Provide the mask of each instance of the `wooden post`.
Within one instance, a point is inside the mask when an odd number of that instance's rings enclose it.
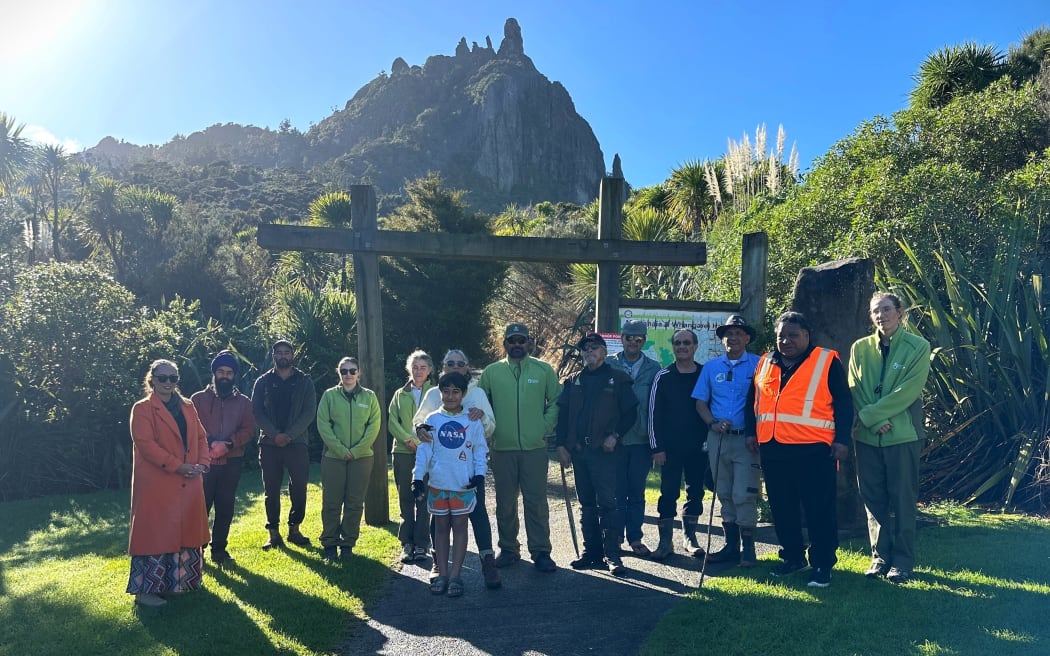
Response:
[[[598,262],[597,267],[596,308],[595,329],[600,332],[619,332],[619,320],[618,316],[620,296],[620,264],[613,262]],[[625,180],[621,177],[606,177],[601,179],[598,231],[598,240],[620,239],[624,198]]]
[[[768,235],[764,232],[744,234],[742,247],[741,292],[740,312],[751,326],[761,327],[764,323],[766,308],[768,246]]]
[[[375,444],[372,471],[365,501],[365,522],[372,526],[383,526],[390,522],[386,447],[386,428],[384,358],[382,331],[381,295],[379,280],[378,255],[368,250],[368,243],[377,233],[377,207],[374,189],[371,185],[352,185],[351,190],[351,224],[361,242],[362,250],[355,250],[353,254],[358,342],[358,357],[362,370],[361,383],[375,392],[383,407],[380,424],[380,435]]]

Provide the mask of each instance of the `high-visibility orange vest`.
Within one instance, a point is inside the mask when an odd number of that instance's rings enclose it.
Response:
[[[789,379],[785,388],[781,390],[781,368],[772,362],[771,354],[762,355],[754,376],[756,427],[757,438],[760,443],[770,442],[775,434],[778,442],[790,444],[825,443],[830,445],[833,441],[835,432],[832,398],[827,382],[829,368],[838,355],[834,350],[817,347],[813,350]]]

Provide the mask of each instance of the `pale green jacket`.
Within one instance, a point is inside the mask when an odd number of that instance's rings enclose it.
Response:
[[[325,391],[322,396],[317,411],[317,428],[325,446],[323,456],[343,460],[348,452],[356,459],[373,456],[373,445],[380,431],[381,423],[381,411],[379,402],[374,392],[358,385],[351,394],[352,401],[346,397],[341,386],[337,385]]]
[[[879,337],[877,333],[858,340],[852,345],[848,369],[848,382],[859,418],[854,427],[854,440],[873,446],[888,446],[910,442],[925,438],[922,410],[922,392],[929,374],[931,349],[928,342],[920,336],[908,332],[901,326],[891,338],[888,354],[885,363],[879,347]],[[894,427],[882,436],[874,431],[889,421]]]
[[[491,404],[495,420],[495,428],[492,440],[492,451],[524,451],[546,448],[546,435],[552,432],[557,421],[558,408],[556,404],[561,388],[555,372],[549,364],[527,355],[520,363],[511,363],[507,358],[491,364],[483,370],[477,386],[486,393]]]
[[[412,390],[411,381],[395,392],[389,406],[388,425],[388,431],[394,438],[392,453],[409,454],[414,454],[419,442],[415,434],[413,418],[418,410]],[[427,391],[433,388],[433,384],[428,380],[423,383],[421,398],[426,395]]]

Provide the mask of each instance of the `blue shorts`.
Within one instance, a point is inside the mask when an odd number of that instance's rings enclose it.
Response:
[[[429,512],[433,515],[468,515],[474,510],[476,503],[476,495],[473,489],[461,491],[442,490],[432,487],[428,487],[427,503]]]

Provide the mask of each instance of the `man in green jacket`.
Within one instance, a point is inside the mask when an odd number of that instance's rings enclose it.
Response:
[[[848,381],[857,413],[853,436],[856,444],[859,489],[868,514],[869,537],[872,550],[872,562],[865,575],[871,578],[883,576],[893,583],[905,583],[910,579],[915,560],[914,546],[916,511],[919,489],[919,459],[925,440],[922,413],[922,392],[930,370],[930,345],[925,339],[902,329],[903,313],[899,296],[878,291],[870,302],[870,316],[876,329],[876,333],[857,341],[852,345],[848,370]]]
[[[489,396],[496,424],[490,454],[496,499],[496,513],[500,552],[495,561],[496,567],[506,567],[520,560],[519,527],[517,501],[520,492],[524,508],[528,547],[536,570],[553,573],[558,568],[551,557],[549,514],[546,491],[548,467],[545,436],[552,431],[557,420],[556,402],[560,392],[557,376],[550,365],[527,354],[528,330],[522,323],[510,323],[505,330],[504,346],[508,357],[490,365],[483,370],[477,386]]]

